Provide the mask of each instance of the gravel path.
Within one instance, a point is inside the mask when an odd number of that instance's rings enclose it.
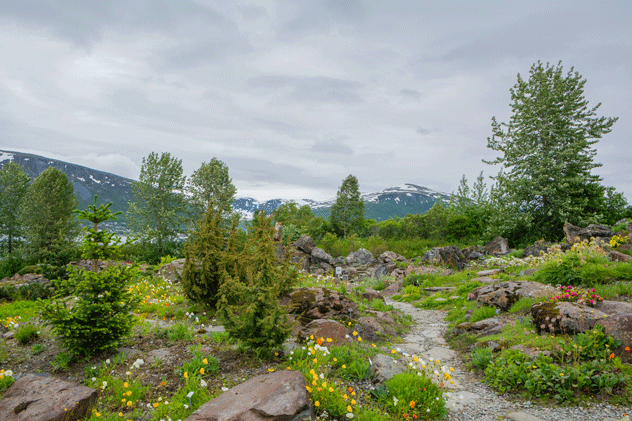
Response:
[[[512,402],[499,395],[483,383],[471,376],[455,351],[451,350],[443,337],[448,327],[444,312],[435,310],[421,310],[407,303],[403,303],[387,299],[386,302],[398,310],[412,317],[413,323],[410,333],[404,337],[405,343],[400,346],[403,351],[428,359],[441,360],[441,364],[454,367],[455,371],[451,374],[455,384],[450,386],[451,391],[446,393],[448,397],[447,405],[450,410],[447,420],[452,421],[496,421],[500,420],[531,421],[547,420],[556,421],[619,421],[625,413],[632,414],[632,408],[617,407],[607,404],[594,404],[584,407],[543,407],[522,401]]]

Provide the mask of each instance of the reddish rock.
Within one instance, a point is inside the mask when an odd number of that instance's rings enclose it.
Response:
[[[362,317],[358,319],[360,335],[364,340],[373,341],[384,340],[385,330],[376,319],[372,317]]]
[[[290,420],[295,421],[315,419],[306,388],[306,382],[302,373],[295,371],[281,371],[255,377],[227,391],[203,405],[184,421],[283,421]]]
[[[626,315],[618,315],[612,316],[599,320],[597,323],[604,326],[604,331],[606,335],[611,335],[616,340],[621,341],[621,345],[618,347],[613,349],[612,352],[616,355],[621,357],[622,361],[627,362],[632,362],[632,351],[627,351],[625,349],[632,350],[632,314],[628,314]]]
[[[615,250],[609,250],[609,255],[612,261],[617,262],[629,262],[632,260],[632,256],[625,254]]]
[[[401,288],[402,288],[403,284],[402,282],[395,282],[386,287],[380,294],[384,297],[389,297],[398,293]]]
[[[509,251],[508,241],[502,237],[499,236],[486,244],[486,250],[489,255],[494,255],[498,256],[507,254]]]
[[[371,302],[376,299],[382,300],[382,295],[378,292],[372,289],[366,289],[361,295],[362,298],[367,300]]]
[[[289,307],[288,312],[300,316],[299,321],[304,325],[313,320],[335,318],[342,318],[349,317],[354,318],[359,316],[357,304],[337,291],[326,288],[301,288],[287,294],[281,298],[281,304]]]
[[[322,338],[324,346],[340,346],[349,343],[350,341],[347,337],[348,331],[343,325],[333,320],[323,319],[311,321],[301,332],[300,337],[304,338],[313,335],[315,339]],[[328,342],[327,339],[332,339],[332,342]]]
[[[86,418],[97,399],[97,390],[50,377],[45,377],[29,374],[17,380],[0,399],[0,420],[5,421],[75,421]]]

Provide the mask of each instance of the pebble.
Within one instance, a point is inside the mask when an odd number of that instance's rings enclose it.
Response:
[[[450,421],[496,421],[500,420],[529,421],[618,421],[622,419],[624,414],[632,415],[632,408],[617,407],[606,403],[589,403],[585,406],[558,407],[554,406],[542,406],[528,401],[513,401],[505,398],[471,375],[455,351],[448,347],[443,337],[448,328],[448,324],[445,320],[445,312],[437,310],[427,310],[417,309],[413,305],[386,299],[386,303],[405,314],[411,315],[414,323],[409,333],[403,338],[405,342],[399,346],[423,358],[440,359],[442,365],[455,367],[452,377],[456,384],[446,394],[449,413],[446,419]]]

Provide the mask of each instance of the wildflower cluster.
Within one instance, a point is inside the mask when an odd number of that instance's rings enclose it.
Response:
[[[0,323],[7,328],[11,330],[12,330],[16,329],[19,325],[21,318],[21,316],[17,316],[13,317],[7,317],[3,319],[0,319]]]
[[[0,369],[0,392],[3,392],[7,390],[13,383],[14,382],[13,373],[11,370],[8,370]]]
[[[578,287],[574,287],[569,285],[570,286],[557,286],[559,293],[549,298],[549,301],[554,302],[564,301],[571,302],[575,302],[593,307],[595,307],[598,303],[603,301],[603,298],[596,293],[596,289],[594,288],[586,290]]]
[[[618,235],[614,235],[609,241],[610,247],[615,248],[622,244],[626,244],[628,241],[627,242],[627,237],[622,237]]]

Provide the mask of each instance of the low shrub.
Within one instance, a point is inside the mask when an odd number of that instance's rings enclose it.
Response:
[[[1,371],[0,369],[0,393],[5,391],[14,383],[13,372],[10,370],[5,371],[3,368]]]
[[[467,361],[468,367],[479,370],[484,371],[493,360],[492,351],[489,347],[478,347],[470,353]]]
[[[37,339],[40,333],[38,328],[31,324],[21,324],[17,329],[14,336],[20,344],[25,345],[32,341]]]
[[[385,385],[388,390],[389,396],[385,403],[387,408],[391,414],[401,416],[402,419],[409,419],[417,416],[418,418],[430,420],[443,418],[448,412],[445,406],[445,399],[441,390],[425,375],[410,371],[398,374],[385,382]]]
[[[478,321],[494,317],[496,315],[497,309],[494,307],[488,306],[484,306],[474,310],[474,311],[470,317],[469,322],[472,323],[478,322]]]

